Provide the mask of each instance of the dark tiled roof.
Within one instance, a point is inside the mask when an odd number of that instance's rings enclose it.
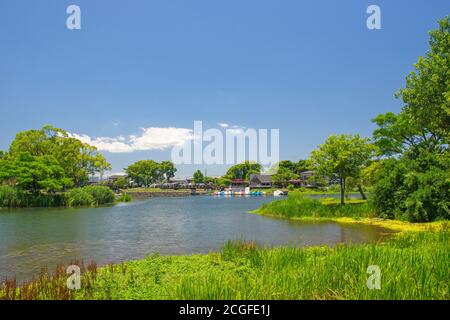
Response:
[[[255,179],[259,180],[262,183],[270,183],[272,180],[271,175],[259,174],[252,174],[251,173],[250,178],[251,181]]]

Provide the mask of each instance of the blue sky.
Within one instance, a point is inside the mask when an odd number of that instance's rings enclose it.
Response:
[[[295,160],[305,157],[331,133],[359,133],[368,137],[375,128],[369,120],[380,113],[399,110],[402,103],[394,98],[394,92],[404,84],[404,79],[419,55],[423,55],[428,47],[428,31],[436,27],[436,20],[450,13],[450,2],[445,0],[423,1],[358,1],[236,0],[83,1],[44,0],[38,1],[0,0],[0,149],[7,149],[16,132],[49,124],[92,138],[141,136],[144,128],[193,128],[193,120],[202,120],[206,127],[218,127],[218,123],[255,128],[280,128],[280,158]],[[103,152],[117,173],[138,158],[161,160],[170,158],[170,149],[160,150],[143,150],[123,153]],[[380,5],[382,16],[382,30],[368,30],[366,26],[366,7],[371,4]],[[81,30],[67,30],[66,25],[66,9],[71,3],[81,7]],[[179,168],[178,176],[190,175],[193,168]],[[207,173],[220,174],[220,169],[211,168]]]

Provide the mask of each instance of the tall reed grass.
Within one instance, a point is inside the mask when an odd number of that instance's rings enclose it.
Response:
[[[19,190],[10,186],[4,185],[0,185],[0,207],[17,207],[21,206],[23,200],[23,196]]]
[[[39,193],[35,194],[23,191],[15,187],[4,185],[0,185],[0,208],[36,207],[47,207],[70,206],[95,206],[113,203],[115,200],[115,196],[113,192],[110,188],[103,186],[88,186],[80,188],[75,188],[63,193]],[[126,196],[125,201],[132,200],[127,197]]]
[[[105,186],[87,186],[85,187],[72,189],[66,192],[65,196],[66,200],[66,204],[69,206],[90,206],[94,205],[96,206],[106,204],[113,203],[115,199],[115,196],[111,189]]]
[[[13,187],[5,185],[0,185],[0,208],[34,207],[50,207],[61,206],[65,205],[65,198],[63,194],[34,194],[27,192],[25,192]]]

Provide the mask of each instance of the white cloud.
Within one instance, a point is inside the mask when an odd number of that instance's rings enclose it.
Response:
[[[124,153],[137,151],[154,150],[161,150],[178,146],[182,146],[187,142],[193,140],[194,137],[193,130],[184,128],[166,127],[168,128],[156,127],[151,127],[149,128],[143,128],[140,135],[131,135],[127,137],[122,136],[114,137],[99,137],[93,138],[84,134],[71,134],[69,135],[83,142],[96,147],[100,151],[105,151],[113,153]]]
[[[218,123],[219,126],[223,128],[228,128],[229,126],[229,124],[225,123]]]
[[[228,132],[230,134],[237,135],[241,135],[245,133],[246,129],[246,127],[237,125],[231,125],[233,126],[229,126],[229,128],[225,131]]]

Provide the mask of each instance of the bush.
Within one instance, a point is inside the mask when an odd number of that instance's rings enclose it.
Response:
[[[294,191],[295,189],[294,185],[290,184],[290,186],[289,184],[287,188],[288,190],[289,191]]]
[[[373,191],[373,202],[376,209],[382,216],[389,218],[394,218],[416,222],[424,222],[450,218],[450,210],[449,171],[445,168],[443,168],[434,164],[426,163],[419,158],[413,160],[405,158],[401,159],[390,159],[384,162],[377,178],[378,178]]]
[[[94,200],[94,205],[101,205],[106,204],[113,203],[115,199],[115,195],[111,189],[105,186],[88,186],[81,188],[84,190],[92,196]]]
[[[94,197],[88,192],[83,188],[77,188],[69,190],[65,195],[66,199],[66,204],[69,206],[90,206],[94,204]]]
[[[13,187],[5,185],[0,185],[0,207],[20,207],[23,203],[23,197],[21,192],[17,189]]]

